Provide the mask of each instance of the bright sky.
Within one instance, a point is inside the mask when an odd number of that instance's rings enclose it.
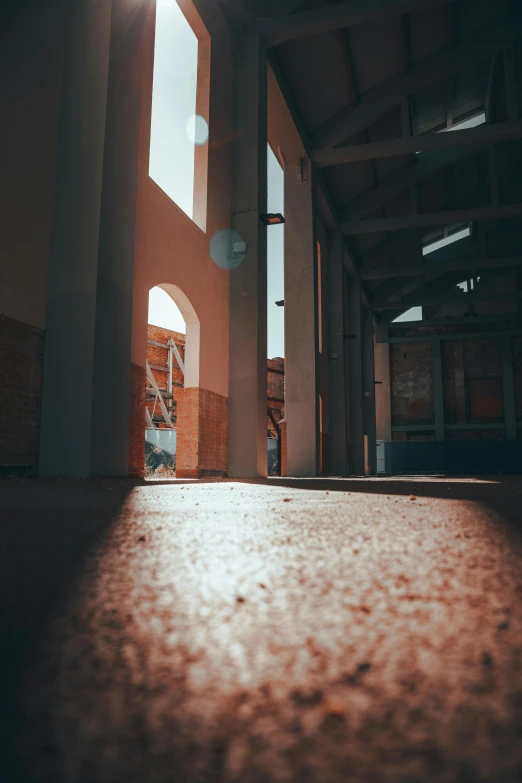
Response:
[[[156,287],[149,292],[149,308],[148,323],[157,326],[186,334],[186,324],[178,308],[170,296],[162,288]]]
[[[194,168],[194,142],[187,131],[187,124],[195,117],[196,103],[198,48],[197,39],[176,1],[172,0],[157,0],[156,32],[149,170],[150,176],[189,217],[193,216]]]
[[[284,357],[284,307],[275,306],[275,301],[284,300],[284,224],[267,227],[267,268],[268,272],[267,287],[267,354],[269,358]],[[268,151],[268,213],[284,213],[284,173],[275,155],[269,146]]]
[[[193,216],[194,171],[194,140],[190,138],[190,126],[195,116],[196,100],[198,44],[196,37],[175,0],[157,0],[157,13],[149,172],[150,176],[189,217]],[[268,227],[267,344],[267,357],[284,356],[284,308],[275,306],[275,301],[284,299],[284,226]],[[177,307],[168,294],[159,288],[153,288],[149,296],[149,323],[185,333],[185,323]],[[284,212],[284,174],[277,159],[269,146],[268,151],[268,212]],[[165,282],[177,283],[173,280]]]

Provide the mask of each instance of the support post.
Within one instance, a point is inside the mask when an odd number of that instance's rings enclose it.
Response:
[[[317,476],[319,468],[318,356],[317,307],[317,248],[315,231],[314,186],[312,165],[308,159],[302,158],[297,161],[287,163],[285,170],[285,382],[285,417],[287,424],[287,474],[291,476],[310,477]]]
[[[362,321],[363,325],[363,354],[362,358],[363,364],[364,388],[364,408],[365,424],[364,429],[367,442],[367,462],[369,475],[375,475],[377,471],[376,423],[375,371],[374,362],[374,339],[373,314],[369,308],[364,308]]]
[[[267,252],[266,228],[259,217],[267,211],[267,57],[265,43],[255,31],[247,31],[242,34],[241,49],[235,66],[235,125],[236,129],[232,226],[247,244],[246,256],[238,268],[230,271],[230,380],[229,403],[229,476],[254,477],[267,475],[267,416],[266,411],[267,377],[267,323],[266,306],[267,272],[266,256]]]
[[[364,475],[365,469],[364,438],[364,382],[362,362],[362,350],[363,342],[362,337],[363,327],[362,320],[361,287],[360,281],[356,278],[349,278],[348,283],[348,329],[346,335],[348,346],[349,368],[349,435],[350,475]]]
[[[108,86],[102,200],[101,205],[99,259],[96,299],[96,316],[91,473],[96,476],[127,476],[129,471],[131,347],[134,273],[134,254],[139,152],[139,140],[143,55],[147,26],[154,18],[154,6],[141,0],[112,0],[111,37],[111,51]]]
[[[99,239],[111,28],[111,0],[79,0],[73,4],[62,98],[52,243],[50,260],[44,364],[39,473],[43,476],[71,476],[85,478],[91,476],[91,430],[93,419],[92,393],[93,389]]]
[[[504,417],[506,437],[507,440],[513,440],[517,438],[516,408],[514,376],[513,367],[513,357],[511,339],[510,335],[505,335],[501,339],[502,372]]]
[[[328,378],[329,440],[329,463],[330,473],[335,476],[349,476],[349,461],[348,444],[349,440],[348,417],[347,348],[345,338],[347,284],[343,261],[343,240],[340,230],[327,233],[327,281],[328,303]]]
[[[435,437],[436,441],[444,441],[445,437],[444,403],[443,396],[443,378],[441,348],[441,339],[435,339],[432,343],[432,360],[433,380],[434,402],[435,432]]]

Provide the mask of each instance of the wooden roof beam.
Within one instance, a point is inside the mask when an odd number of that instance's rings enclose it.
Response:
[[[360,134],[377,120],[399,106],[406,97],[441,82],[478,61],[501,51],[506,46],[522,37],[522,25],[501,24],[479,30],[454,49],[443,49],[426,58],[412,67],[407,74],[400,74],[387,80],[364,95],[356,107],[348,106],[342,109],[315,130],[312,134],[318,146],[324,148],[333,147]]]
[[[410,137],[358,145],[311,151],[312,160],[321,168],[355,162],[380,158],[409,155],[421,152],[439,150],[447,150],[460,147],[468,147],[481,146],[522,138],[522,121],[516,121],[493,124],[485,124],[472,128],[448,132],[424,134]]]
[[[346,235],[351,235],[420,228],[428,226],[443,226],[453,223],[510,218],[522,216],[522,204],[506,204],[430,213],[411,214],[400,217],[370,219],[340,223],[340,229]]]
[[[522,266],[522,256],[510,256],[494,258],[475,258],[450,261],[439,265],[430,262],[422,264],[417,263],[401,269],[391,268],[380,270],[361,270],[361,278],[365,280],[405,277],[422,275],[427,276],[434,276],[459,271],[471,273],[482,269],[491,270]]]
[[[342,28],[379,21],[387,17],[412,12],[423,10],[451,3],[458,2],[458,0],[344,0],[339,3],[307,11],[281,19],[281,17],[257,18],[254,23],[257,30],[264,35],[268,46],[274,46],[287,41],[322,33],[331,32]]]

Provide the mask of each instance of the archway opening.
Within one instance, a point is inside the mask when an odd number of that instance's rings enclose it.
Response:
[[[145,440],[145,478],[175,478],[180,471],[180,462],[185,467],[190,458],[185,452],[193,434],[197,431],[197,422],[191,422],[192,407],[184,405],[184,389],[198,389],[199,383],[200,323],[194,308],[184,293],[174,284],[162,284],[150,290],[146,359]]]

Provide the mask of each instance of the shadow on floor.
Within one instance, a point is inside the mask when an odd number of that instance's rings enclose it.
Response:
[[[256,569],[263,561],[280,561],[281,580],[293,575],[313,572],[321,561],[326,573],[317,578],[318,604],[311,602],[315,594],[313,583],[298,593],[300,581],[291,579],[290,596],[298,595],[298,603],[309,603],[310,613],[306,617],[316,622],[314,644],[309,649],[299,644],[297,657],[307,655],[307,671],[316,672],[317,661],[327,661],[323,669],[317,669],[315,687],[279,700],[262,690],[257,696],[237,686],[237,702],[224,702],[222,721],[231,720],[237,733],[232,739],[239,744],[251,728],[251,758],[256,760],[260,742],[254,718],[237,717],[244,701],[252,710],[260,709],[261,723],[264,721],[270,730],[275,716],[281,716],[281,724],[275,723],[274,735],[288,730],[287,742],[294,755],[287,763],[299,771],[302,758],[311,742],[306,721],[324,708],[315,688],[328,689],[331,660],[317,641],[328,651],[330,635],[321,636],[326,617],[334,628],[340,610],[330,610],[333,595],[340,599],[344,590],[331,588],[324,596],[321,591],[328,580],[333,579],[331,569],[339,552],[347,543],[336,527],[335,512],[332,514],[332,495],[343,493],[343,502],[349,493],[381,504],[381,527],[393,538],[403,523],[397,522],[397,507],[392,498],[402,498],[411,516],[416,517],[406,498],[413,496],[422,504],[424,518],[429,521],[429,499],[464,501],[466,525],[474,525],[474,518],[486,516],[481,512],[490,508],[499,515],[492,527],[499,529],[503,523],[513,534],[510,539],[516,546],[505,547],[506,551],[520,549],[522,477],[517,475],[451,477],[386,477],[387,478],[216,480],[184,481],[99,480],[98,482],[59,481],[0,481],[0,511],[3,519],[0,550],[0,612],[2,621],[2,654],[0,659],[0,691],[3,696],[0,710],[0,734],[16,748],[17,738],[25,733],[30,720],[25,713],[26,705],[19,697],[18,679],[34,666],[40,644],[45,646],[51,621],[73,593],[85,566],[92,562],[91,554],[107,536],[111,536],[132,490],[143,487],[189,487],[219,483],[225,489],[227,484],[285,489],[321,494],[328,492],[330,513],[316,537],[313,531],[303,540],[307,546],[293,550],[294,543],[279,534],[287,523],[285,516],[296,514],[291,503],[287,506],[281,502],[282,512],[266,519],[267,504],[264,500],[255,516],[255,499],[252,499],[253,538],[246,537],[243,547],[232,548],[230,556],[226,544],[235,538],[240,540],[248,525],[243,523],[244,509],[239,510],[235,528],[230,526],[230,515],[234,510],[229,498],[240,493],[218,493],[210,497],[221,507],[218,509],[223,521],[214,526],[214,516],[207,513],[209,532],[203,535],[199,551],[197,545],[182,562],[187,563],[185,577],[193,574],[191,557],[200,562],[200,568],[194,570],[202,581],[214,573],[211,567],[222,548],[223,569],[229,565],[225,562],[238,563],[241,571],[241,552],[250,552]],[[347,610],[353,629],[362,626],[361,635],[355,637],[355,650],[342,648],[339,659],[345,667],[352,659],[357,662],[368,640],[380,635],[389,641],[382,663],[372,660],[370,686],[365,691],[353,673],[342,681],[342,688],[349,689],[349,702],[363,715],[368,712],[368,725],[364,724],[359,735],[354,732],[350,737],[363,756],[358,761],[363,765],[368,746],[379,753],[381,738],[388,735],[391,751],[383,756],[383,770],[395,752],[406,770],[414,755],[427,759],[434,771],[429,779],[439,781],[439,773],[452,783],[481,781],[481,783],[515,783],[522,775],[513,735],[522,730],[522,692],[518,672],[520,671],[516,656],[517,605],[515,599],[520,594],[512,574],[506,588],[501,580],[507,579],[507,571],[500,567],[498,579],[490,572],[464,566],[460,572],[460,560],[452,565],[455,573],[477,581],[477,573],[482,581],[469,588],[468,605],[463,602],[461,585],[459,589],[452,588],[451,578],[442,574],[452,556],[450,539],[443,542],[449,551],[441,555],[437,548],[442,539],[437,532],[435,539],[437,546],[425,551],[422,548],[424,533],[419,536],[417,526],[408,527],[408,543],[416,554],[410,557],[406,581],[401,582],[406,555],[397,554],[396,561],[401,566],[397,583],[393,570],[388,574],[388,602],[397,606],[396,589],[404,590],[399,618],[403,624],[418,605],[420,621],[412,615],[412,626],[389,623],[394,620],[387,609],[379,620],[374,620],[378,609],[368,613],[368,584],[384,580],[383,573],[396,540],[390,542],[390,549],[384,548],[382,563],[377,549],[376,559],[379,561],[374,571],[360,565],[358,550],[355,555],[349,546],[351,561],[348,569],[340,561],[337,563],[338,577],[355,607]],[[189,690],[191,666],[196,670],[192,687],[196,691],[203,622],[211,622],[215,610],[215,584],[208,592],[211,610],[207,616],[210,620],[194,622],[194,642],[190,648],[190,625],[175,651],[180,658],[173,657],[170,647],[162,660],[162,677],[148,683],[138,679],[147,667],[146,653],[152,645],[146,634],[137,636],[136,649],[140,650],[144,659],[136,658],[136,679],[125,680],[131,670],[122,663],[112,666],[96,655],[88,645],[92,641],[74,612],[67,621],[72,639],[83,634],[87,646],[80,648],[79,667],[84,666],[89,674],[78,704],[89,707],[94,684],[100,694],[114,686],[116,707],[123,693],[127,701],[122,714],[132,716],[127,719],[127,735],[132,739],[123,748],[130,758],[134,752],[136,758],[128,761],[127,775],[141,774],[140,783],[148,778],[154,783],[160,778],[154,764],[163,764],[172,770],[172,758],[188,765],[189,768],[198,752],[209,752],[208,773],[197,779],[205,783],[222,783],[227,777],[223,771],[223,748],[230,739],[219,722],[207,730],[215,733],[201,739],[201,747],[198,748],[187,733],[192,725],[189,713],[180,713],[180,693]],[[445,666],[438,673],[438,662],[469,637],[469,651],[466,646],[461,656],[471,656],[476,646],[478,664],[470,664],[469,688],[460,704],[455,696],[455,703],[463,710],[461,718],[452,718],[462,735],[455,742],[455,759],[470,740],[465,733],[481,720],[485,723],[476,735],[488,739],[490,736],[503,743],[514,759],[510,760],[509,772],[504,772],[500,765],[482,777],[476,770],[480,768],[479,755],[469,769],[462,760],[461,768],[453,758],[445,762],[442,751],[452,743],[440,738],[437,741],[430,739],[430,732],[445,725],[446,714],[442,705],[434,709],[434,718],[425,717],[430,700],[434,702],[446,693]],[[56,731],[56,705],[52,698],[40,699],[36,688],[35,703],[44,705],[43,712],[32,705],[39,721],[38,746],[33,752],[39,763],[48,764],[53,773],[48,776],[42,766],[35,778],[27,775],[27,766],[19,748],[6,755],[0,765],[7,783],[29,783],[31,780],[49,781],[50,783],[98,783],[100,780],[85,767],[73,774],[62,768],[62,759],[57,757],[52,733]],[[282,661],[289,644],[278,647],[285,630],[282,622],[277,622],[273,640],[266,633],[266,601],[273,600],[277,604],[277,590],[271,600],[269,591],[259,588],[259,615],[255,614],[257,604],[250,600],[241,604],[232,603],[218,623],[224,628],[234,627],[241,644],[249,626],[235,612],[255,613],[249,618],[258,651],[264,642],[273,646],[265,652],[265,657],[278,656],[276,671],[283,682],[286,674]],[[109,659],[128,623],[132,629],[129,591],[124,581],[114,577],[121,590],[115,601],[108,600],[107,623],[97,629],[97,641],[104,646]],[[326,765],[347,744],[338,705],[329,703],[325,696],[324,709],[331,709],[322,728],[317,731],[317,757]],[[433,571],[449,579],[447,586],[434,584],[434,591],[440,588],[439,603],[434,604],[432,595],[424,607],[416,593],[414,568],[432,558],[439,558]],[[463,618],[453,638],[448,638],[448,646],[442,653],[437,645],[447,631],[444,624],[437,624],[435,608],[444,606],[443,598],[455,612],[459,607]],[[390,771],[388,777],[381,778],[353,774],[354,767],[340,767],[338,780],[419,783],[426,778]],[[50,656],[49,668],[43,670],[52,679],[60,669],[66,667],[73,682],[76,682],[74,654],[64,657],[61,647]],[[202,599],[197,595],[197,579],[193,586],[196,597],[192,598],[183,575],[176,575],[168,560],[166,587],[171,579],[179,579],[178,602],[171,611],[177,613],[175,627],[183,627],[179,620],[180,596],[188,595],[197,607]],[[350,533],[355,529],[359,537],[365,532],[361,524],[364,502],[359,502],[349,518],[350,503],[344,502],[346,529]],[[503,601],[502,612],[511,607],[511,613],[491,619],[482,606],[473,602],[483,602],[497,596]],[[276,779],[268,776],[270,757],[257,777],[255,762],[246,778],[234,778],[234,782],[268,782]],[[400,726],[413,727],[426,724],[426,739],[403,740]],[[416,660],[419,641],[411,641],[426,628],[424,654],[427,656],[426,670],[421,670]],[[79,695],[74,689],[61,714],[64,736],[69,737],[68,728],[64,727]],[[138,601],[150,601],[149,579],[155,574],[156,560],[141,584]],[[329,536],[332,521],[333,534],[338,537],[331,542],[331,551],[323,552],[320,558],[316,551],[326,528]],[[514,692],[509,720],[486,710],[489,703],[499,704],[503,710]],[[147,519],[155,513],[154,499],[140,506],[139,493],[135,513]],[[303,536],[302,523],[314,518],[305,502],[301,517],[295,522],[295,537]],[[112,544],[116,562],[129,539],[135,543],[135,530],[126,538],[119,538]],[[397,662],[397,679],[390,677],[387,667],[397,651],[411,656]],[[477,553],[471,552],[482,569],[491,555],[486,543]],[[302,724],[301,734],[295,732],[293,718],[286,724],[286,710],[295,709]],[[483,638],[469,630],[468,618],[482,622],[484,617]],[[105,711],[99,707],[99,741],[105,737]],[[190,520],[186,525],[185,546],[188,548],[195,534]],[[495,677],[509,681],[501,698],[496,691]],[[172,540],[167,537],[164,552],[180,537],[177,524],[172,528]],[[174,772],[161,780],[184,783],[190,779]],[[93,764],[104,758],[94,745],[91,757],[85,760]],[[158,713],[165,723],[161,732],[157,732],[156,712],[151,708],[158,704]],[[321,778],[307,777],[304,767],[296,781],[314,781]],[[255,541],[266,540],[262,555],[255,551]],[[100,671],[107,667],[107,681],[102,678],[103,688],[97,680]],[[84,714],[77,706],[76,727],[81,726]],[[346,644],[350,633],[339,634],[338,646]],[[450,777],[444,763],[453,764],[456,776]],[[154,654],[158,654],[165,636],[162,630]],[[285,496],[285,492],[269,493],[274,495],[274,505]],[[164,757],[156,751],[158,735],[164,743],[160,743]],[[104,783],[123,779],[109,776],[102,778]],[[170,492],[160,502],[172,505]],[[73,733],[68,748],[73,747],[78,737]],[[172,751],[172,743],[178,742],[178,756]],[[520,573],[515,559],[510,571]],[[497,557],[506,557],[499,543]],[[233,761],[235,752],[233,743],[228,754]],[[214,648],[207,638],[205,649],[212,651]],[[487,522],[481,522],[478,528],[487,529]],[[410,701],[410,712],[401,714]],[[125,778],[125,783],[134,783],[135,778]],[[141,551],[134,563],[143,561]],[[107,768],[114,762],[107,756]],[[511,642],[502,641],[510,633]],[[389,523],[395,513],[394,527]],[[494,643],[494,655],[488,652]],[[161,616],[167,611],[162,604]],[[369,705],[377,704],[372,713]],[[261,708],[254,699],[262,700]],[[371,508],[368,523],[371,529]],[[137,524],[131,516],[131,526]],[[505,661],[511,655],[509,667]],[[381,500],[392,499],[383,505]],[[188,705],[196,705],[187,698]],[[398,688],[398,697],[392,688]],[[414,678],[412,671],[419,670]]]
[[[33,645],[55,610],[71,591],[85,559],[114,523],[135,483],[131,481],[84,481],[68,480],[57,481],[14,479],[0,481],[0,514],[2,518],[0,546],[0,619],[1,623],[0,686],[2,705],[0,712],[0,735],[9,742],[23,716],[14,706],[16,702],[14,695],[18,673],[30,664]],[[23,780],[8,767],[13,778],[2,777],[7,768],[0,763],[0,780]]]

